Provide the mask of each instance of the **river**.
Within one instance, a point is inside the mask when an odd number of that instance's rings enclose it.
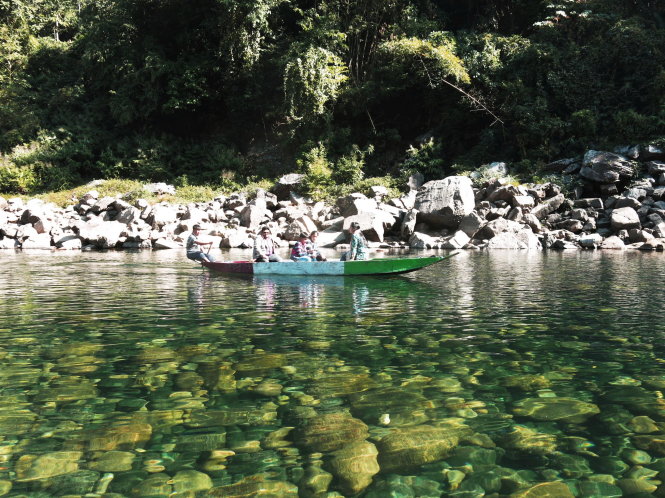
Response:
[[[665,492],[657,474],[665,475],[665,292],[665,261],[662,254],[629,252],[465,252],[425,270],[398,277],[234,277],[215,275],[192,264],[179,251],[129,253],[0,253],[0,496],[122,495],[127,496],[299,496],[414,496],[535,496],[546,491],[562,496],[616,496]],[[244,251],[222,253],[224,259],[248,256]]]

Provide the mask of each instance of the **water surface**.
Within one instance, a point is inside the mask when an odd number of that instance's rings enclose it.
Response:
[[[165,496],[196,492],[221,496],[253,496],[260,492],[280,496],[321,496],[335,491],[345,496],[502,496],[535,487],[565,485],[574,496],[617,496],[664,491],[657,474],[665,472],[665,380],[664,259],[662,254],[614,252],[529,253],[525,252],[464,253],[423,271],[399,277],[233,277],[214,275],[195,266],[177,251],[129,253],[1,253],[0,297],[0,495],[53,496],[91,493],[130,496]],[[224,258],[248,257],[245,252],[226,252]]]

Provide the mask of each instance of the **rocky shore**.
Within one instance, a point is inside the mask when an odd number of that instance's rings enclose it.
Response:
[[[26,202],[19,198],[0,198],[0,249],[62,249],[85,250],[122,249],[181,249],[194,223],[204,224],[204,234],[220,248],[251,248],[259,227],[266,223],[284,248],[302,232],[320,231],[320,246],[342,248],[347,239],[346,230],[351,222],[357,222],[373,248],[448,249],[634,249],[663,251],[665,244],[665,149],[650,145],[619,147],[614,152],[589,150],[582,157],[562,159],[547,165],[547,169],[573,187],[564,191],[555,183],[516,185],[510,183],[505,163],[492,163],[467,176],[453,176],[424,183],[420,174],[409,179],[409,193],[397,198],[389,198],[386,187],[372,187],[370,197],[357,192],[337,199],[334,204],[312,201],[298,194],[302,175],[294,174],[283,176],[269,193],[260,189],[250,197],[243,193],[216,197],[208,202],[184,204],[150,203],[142,198],[130,203],[122,197],[101,197],[92,184],[90,191],[64,208],[35,199]],[[157,194],[170,192],[174,188],[165,184],[152,184],[145,187]]]

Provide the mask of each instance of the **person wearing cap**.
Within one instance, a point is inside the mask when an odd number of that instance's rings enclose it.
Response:
[[[256,238],[254,243],[253,258],[255,262],[279,262],[283,259],[275,253],[275,243],[271,236],[271,230],[265,225],[260,231],[260,235]]]
[[[312,258],[310,253],[311,251],[311,247],[309,239],[307,233],[300,233],[297,241],[293,247],[291,253],[291,260],[301,262],[311,262]]]
[[[186,255],[188,259],[200,262],[214,262],[215,258],[208,253],[212,245],[212,242],[199,242],[198,237],[201,231],[201,225],[195,224],[192,229],[192,232],[188,238],[186,244]],[[208,246],[208,252],[203,252],[201,245],[202,246]]]

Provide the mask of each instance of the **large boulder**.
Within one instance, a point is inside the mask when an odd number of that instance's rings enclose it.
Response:
[[[345,242],[347,238],[345,232],[338,230],[334,227],[331,227],[327,229],[319,232],[319,237],[317,241],[319,247],[334,247],[339,244]]]
[[[489,249],[525,249],[530,250],[532,249],[539,250],[543,248],[538,238],[529,228],[516,232],[504,232],[489,240],[487,247]]]
[[[288,174],[281,177],[272,188],[272,192],[276,195],[278,200],[288,200],[291,192],[296,192],[300,190],[305,177],[303,174],[291,173],[293,174]]]
[[[51,250],[51,238],[50,234],[46,233],[41,233],[34,235],[23,241],[22,246],[23,249],[30,249]]]
[[[506,232],[515,234],[523,230],[524,226],[519,223],[503,218],[497,218],[487,223],[483,228],[476,232],[475,237],[476,238],[485,240],[494,238],[500,234]]]
[[[94,218],[88,222],[79,226],[79,236],[86,242],[102,249],[113,248],[119,242],[122,232],[126,229],[125,225],[116,221],[104,222],[98,218]]]
[[[611,223],[612,229],[616,231],[624,229],[639,228],[641,226],[638,213],[631,207],[621,207],[612,211],[611,218]]]
[[[420,232],[414,232],[409,239],[408,243],[410,248],[415,249],[429,249],[433,248],[438,244],[437,239],[427,234]]]
[[[454,235],[446,239],[441,246],[442,249],[461,249],[465,247],[470,241],[470,237],[462,230],[458,230]]]
[[[153,206],[152,210],[146,221],[154,228],[160,228],[164,226],[177,221],[177,211],[171,206],[163,204],[160,204]]]
[[[386,225],[390,226],[394,220],[392,216],[387,213],[379,211],[375,211],[371,212],[365,212],[345,218],[343,228],[344,230],[348,230],[352,222],[356,222],[360,225],[360,229],[369,241],[378,242],[383,242]]]
[[[374,212],[378,207],[376,200],[367,198],[363,193],[353,193],[337,199],[336,204],[339,209],[342,216],[347,217],[355,215],[364,212]]]
[[[618,182],[622,178],[629,178],[636,174],[632,164],[626,157],[609,152],[590,150],[585,153],[583,161],[583,165],[580,171],[580,176],[586,179],[599,183],[605,184]]]
[[[240,225],[248,228],[252,230],[257,229],[264,220],[266,216],[266,208],[259,205],[253,205],[249,204],[243,208],[240,214]]]
[[[464,176],[453,176],[440,180],[430,181],[421,187],[417,194],[414,207],[419,211],[418,220],[426,223],[433,227],[457,228],[464,217],[473,211],[475,204],[475,199],[471,179]]]

